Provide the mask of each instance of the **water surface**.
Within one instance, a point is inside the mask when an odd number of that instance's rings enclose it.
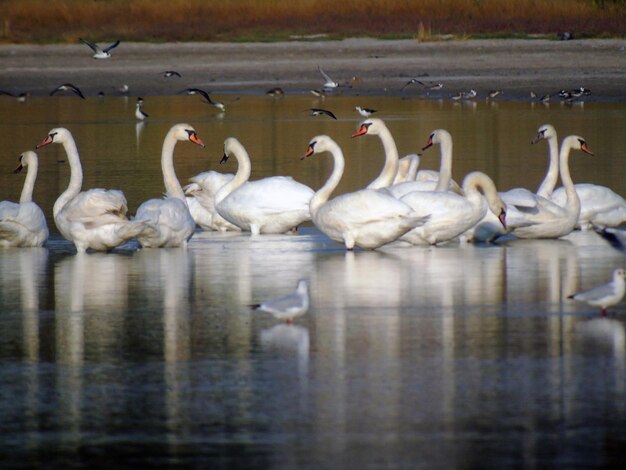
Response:
[[[496,245],[389,248],[348,253],[308,224],[296,235],[252,236],[196,232],[188,249],[138,250],[133,242],[109,254],[76,255],[71,244],[61,239],[50,220],[52,235],[47,248],[0,250],[0,459],[7,468],[42,466],[63,468],[126,465],[271,468],[350,468],[605,467],[623,462],[626,442],[626,399],[624,303],[603,319],[596,310],[566,299],[572,293],[606,281],[614,268],[626,265],[625,257],[593,233],[575,233],[562,240],[508,240]],[[596,181],[624,194],[624,105],[601,103],[547,107],[516,103],[461,105],[444,102],[367,97],[327,98],[322,105],[338,114],[339,121],[309,117],[305,109],[321,104],[307,96],[268,97],[242,96],[221,115],[192,97],[149,98],[144,106],[152,119],[137,127],[133,99],[33,99],[24,105],[4,100],[0,103],[0,125],[5,136],[0,199],[17,200],[24,177],[11,174],[20,152],[34,147],[53,126],[66,126],[75,134],[85,171],[85,187],[123,188],[132,211],[144,200],[162,194],[159,158],[163,135],[174,122],[194,124],[207,149],[181,143],[176,148],[176,169],[181,180],[206,169],[235,170],[234,163],[219,169],[223,139],[233,134],[247,146],[253,160],[253,178],[284,173],[317,188],[330,172],[330,158],[299,160],[311,136],[325,132],[337,140],[346,152],[348,173],[338,192],[360,188],[376,176],[382,165],[382,147],[375,137],[349,138],[358,123],[354,105],[377,108],[393,133],[402,154],[419,150],[433,128],[446,127],[455,138],[455,178],[477,168],[489,173],[502,189],[518,186],[536,187],[546,167],[547,145],[529,143],[539,125],[552,122],[563,137],[573,132],[585,137],[597,156],[572,155],[574,180]],[[289,293],[300,277],[310,279],[312,310],[290,327],[246,305]],[[40,151],[41,171],[34,196],[47,213],[70,175],[61,147],[49,146]],[[428,169],[438,166],[438,151],[431,148],[421,161]]]

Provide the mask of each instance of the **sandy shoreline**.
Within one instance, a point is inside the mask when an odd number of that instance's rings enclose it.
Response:
[[[349,39],[342,41],[259,43],[174,43],[160,44],[122,43],[108,60],[92,60],[90,48],[82,44],[64,45],[0,45],[0,90],[17,94],[27,92],[34,96],[46,96],[61,83],[72,82],[88,96],[121,94],[117,89],[123,84],[129,85],[129,95],[173,95],[188,87],[198,87],[218,93],[262,93],[273,87],[281,87],[288,93],[305,93],[322,85],[322,79],[317,70],[318,64],[339,83],[349,83],[351,87],[341,88],[338,93],[396,95],[410,78],[416,77],[423,81],[442,82],[445,88],[435,95],[446,99],[461,90],[473,88],[483,95],[490,90],[499,89],[505,91],[501,99],[528,100],[531,91],[541,94],[583,86],[593,91],[588,100],[626,101],[626,39],[603,39],[564,41],[534,40],[480,40],[421,43],[414,40]],[[164,78],[161,73],[166,70],[177,70],[183,77]],[[413,86],[404,92],[419,96],[422,90]]]

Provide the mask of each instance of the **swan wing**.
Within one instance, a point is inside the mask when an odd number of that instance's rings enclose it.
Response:
[[[0,221],[8,219],[12,219],[16,218],[19,212],[19,208],[20,204],[9,201],[0,201]]]
[[[230,181],[234,178],[234,174],[231,173],[227,174],[221,173],[214,171],[207,171],[191,177],[189,181],[198,185],[203,190],[207,191],[212,194],[215,194],[222,186]]]
[[[272,177],[250,182],[245,184],[227,196],[230,204],[250,208],[253,210],[268,212],[280,212],[304,208],[308,209],[308,205],[314,193],[312,189],[294,180],[290,177],[282,177]]]

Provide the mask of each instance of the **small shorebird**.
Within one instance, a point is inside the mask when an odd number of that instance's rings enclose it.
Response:
[[[320,89],[311,89],[310,92],[315,96],[322,99],[322,100],[326,97],[326,93],[324,90]]]
[[[299,279],[295,292],[283,297],[273,300],[269,300],[262,303],[249,305],[253,310],[261,310],[270,313],[277,319],[284,320],[288,323],[292,323],[294,318],[304,315],[308,311],[310,303],[307,280]]]
[[[66,83],[59,86],[49,93],[51,97],[57,93],[65,91],[70,91],[79,96],[80,98],[85,99],[85,97],[79,88],[70,83]]]
[[[489,91],[486,98],[487,100],[496,98],[498,96],[501,94],[503,94],[503,91],[501,90],[491,90],[493,91]]]
[[[618,304],[622,299],[626,292],[626,272],[623,268],[614,270],[612,280],[608,283],[597,286],[589,290],[585,291],[570,296],[567,298],[586,303],[589,305],[601,308],[601,313],[604,317],[607,312],[607,308]]]
[[[141,109],[144,102],[143,98],[139,97],[137,99],[136,106],[135,115],[137,119],[142,121],[146,119],[146,118],[150,116]]]
[[[318,69],[323,78],[324,78],[325,82],[322,86],[322,89],[333,89],[339,87],[338,83],[331,79],[329,75],[327,75],[318,65]]]
[[[118,40],[104,49],[94,43],[92,43],[82,38],[79,38],[81,42],[82,42],[90,47],[94,53],[92,57],[95,59],[106,59],[111,57],[110,51],[115,48],[120,44],[120,40]]]
[[[285,94],[283,89],[279,87],[275,87],[266,91],[265,95],[276,96],[282,96]]]
[[[182,76],[179,72],[171,70],[167,70],[169,71],[165,71],[162,73],[163,77],[167,78],[175,76],[180,78]]]
[[[364,117],[368,117],[377,112],[377,110],[369,108],[361,108],[360,106],[356,106],[355,109],[360,115]]]
[[[320,108],[309,108],[308,110],[312,116],[326,115],[336,120],[337,119],[336,117],[331,111]]]

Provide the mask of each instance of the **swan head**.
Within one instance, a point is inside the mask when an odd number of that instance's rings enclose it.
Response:
[[[382,132],[387,128],[383,121],[377,118],[369,118],[360,123],[359,129],[351,135],[353,137],[361,136],[366,134],[373,135],[378,135]]]
[[[170,129],[169,134],[173,136],[176,140],[181,141],[189,141],[204,148],[205,146],[198,136],[194,128],[188,124],[184,123],[180,123],[175,125]]]
[[[423,152],[430,147],[435,144],[441,144],[444,142],[451,142],[452,138],[450,133],[444,129],[434,129],[431,133],[428,139],[427,143],[422,149]]]
[[[52,143],[57,143],[62,144],[73,139],[71,132],[65,128],[55,128],[50,130],[46,138],[38,144],[37,143],[36,149],[46,146]]]
[[[329,136],[325,135],[319,135],[312,138],[309,143],[307,149],[305,153],[301,158],[301,161],[315,154],[322,153],[326,151],[331,151],[332,147],[337,145]]]
[[[232,137],[228,137],[224,142],[223,156],[220,161],[220,165],[224,165],[227,161],[230,156],[234,153],[239,153],[246,152],[243,146],[236,138]]]
[[[539,127],[537,136],[531,141],[531,144],[535,144],[542,140],[552,138],[557,136],[555,128],[551,124],[546,124]]]
[[[16,174],[22,171],[24,167],[31,165],[36,166],[37,164],[37,156],[35,152],[31,151],[25,151],[20,155],[19,159],[19,163],[14,172]]]
[[[580,150],[592,156],[595,154],[591,150],[586,142],[582,137],[574,135],[570,135],[563,140],[561,147],[563,149],[573,149]]]

